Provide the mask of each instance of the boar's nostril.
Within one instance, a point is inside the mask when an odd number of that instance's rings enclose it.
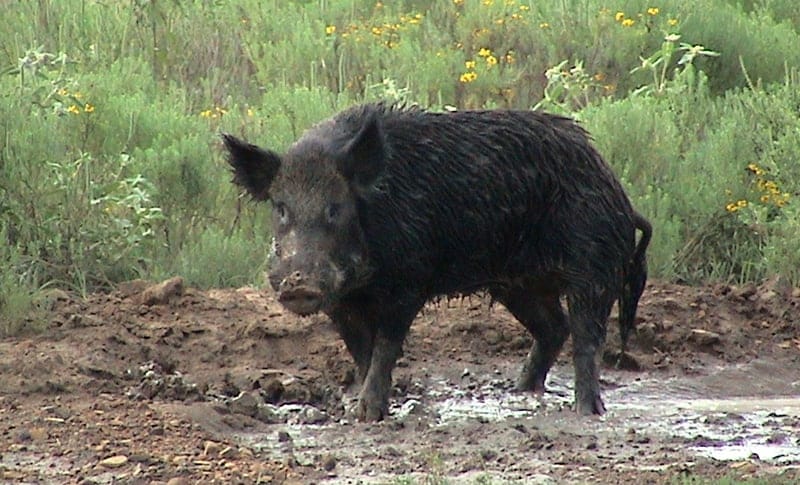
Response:
[[[304,284],[305,279],[300,271],[295,271],[295,272],[286,277],[280,282],[279,287],[280,291],[290,291],[294,288],[301,286]]]

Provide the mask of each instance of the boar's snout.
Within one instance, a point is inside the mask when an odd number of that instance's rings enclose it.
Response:
[[[300,271],[296,271],[273,286],[278,293],[278,301],[285,307],[292,312],[303,316],[315,313],[321,309],[323,298],[323,294],[321,290],[313,285],[307,283],[307,281]]]

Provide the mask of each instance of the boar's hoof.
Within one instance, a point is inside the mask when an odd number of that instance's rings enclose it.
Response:
[[[299,315],[304,316],[315,313],[320,310],[323,297],[322,293],[318,290],[305,286],[300,286],[284,291],[279,294],[278,299],[281,304],[289,310]]]
[[[606,410],[603,402],[599,394],[594,396],[587,396],[582,399],[576,396],[576,409],[577,413],[584,416],[593,415],[603,415]]]
[[[388,416],[388,404],[382,405],[360,397],[355,411],[356,419],[363,422],[375,422],[383,420],[384,418]]]

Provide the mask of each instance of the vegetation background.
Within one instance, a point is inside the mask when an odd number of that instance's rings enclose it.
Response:
[[[314,1],[202,0],[5,0],[0,28],[0,334],[35,329],[45,321],[35,311],[46,306],[48,288],[60,287],[84,293],[137,277],[156,279],[178,274],[199,287],[261,284],[270,233],[267,205],[258,206],[241,197],[231,184],[220,148],[218,132],[229,131],[276,150],[283,149],[310,125],[357,102],[380,99],[419,104],[433,110],[502,107],[564,112],[581,120],[624,183],[636,207],[652,221],[656,232],[649,252],[651,276],[686,283],[756,281],[776,274],[800,285],[800,77],[800,12],[794,0],[570,0]]]

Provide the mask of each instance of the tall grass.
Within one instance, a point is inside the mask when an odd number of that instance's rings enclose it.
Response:
[[[204,287],[260,283],[269,236],[268,209],[241,198],[232,185],[219,149],[218,132],[231,131],[280,151],[313,123],[359,101],[381,99],[421,104],[432,109],[502,107],[526,109],[536,106],[577,116],[591,130],[597,144],[623,180],[637,208],[652,220],[656,230],[650,253],[653,276],[691,282],[707,280],[750,281],[779,273],[800,284],[796,195],[800,178],[800,103],[797,74],[800,63],[800,21],[791,0],[599,1],[526,2],[517,0],[423,2],[199,0],[41,1],[6,4],[0,26],[0,231],[4,244],[0,257],[0,315],[19,321],[35,290],[54,285],[87,292],[130,278],[182,274],[192,284]]]

